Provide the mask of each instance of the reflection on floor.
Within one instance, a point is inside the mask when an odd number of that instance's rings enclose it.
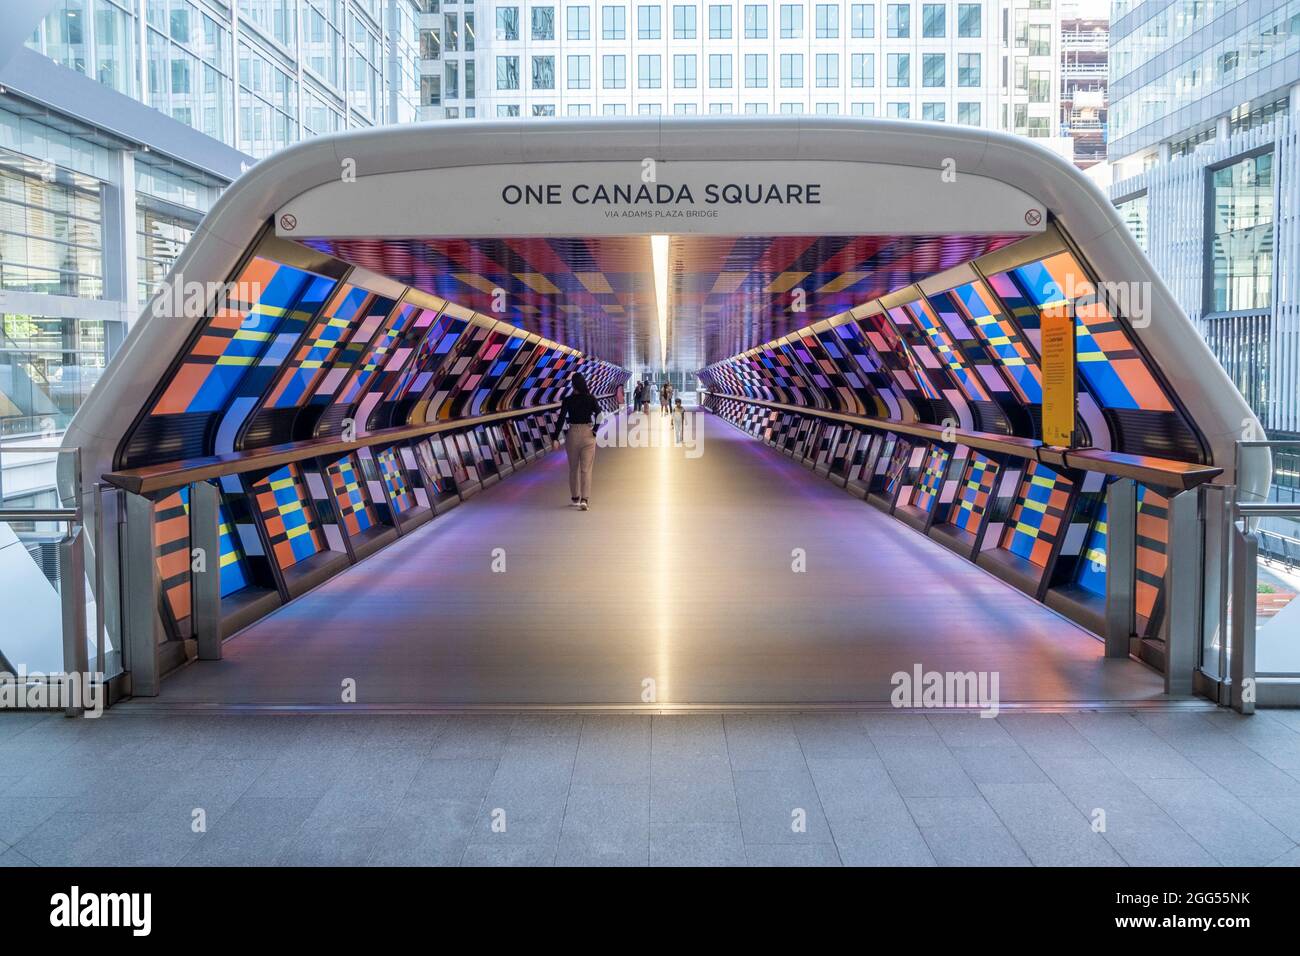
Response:
[[[1114,702],[1160,698],[1161,677],[1134,661],[1103,659],[1101,642],[1003,583],[721,421],[703,415],[702,454],[695,458],[674,447],[602,448],[597,455],[591,512],[570,509],[563,454],[535,463],[238,635],[226,644],[223,662],[192,664],[164,682],[161,703],[340,704],[342,682],[354,680],[358,705],[566,705],[853,703],[888,701],[891,675],[920,665],[927,670],[998,672],[1003,702]],[[494,572],[494,552],[505,557],[505,573]],[[791,570],[802,554],[807,571]]]
[[[1267,711],[1248,718],[1230,712],[1007,714],[997,717],[873,714],[649,716],[132,715],[116,709],[97,721],[0,712],[0,866],[359,864],[1036,865],[1300,865],[1300,711]],[[206,810],[207,833],[192,832],[195,807]],[[1104,833],[1094,828],[1097,809],[1106,811]],[[791,827],[798,810],[807,826]]]

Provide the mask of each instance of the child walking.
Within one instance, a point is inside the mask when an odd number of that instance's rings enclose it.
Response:
[[[684,411],[681,399],[677,398],[672,411],[672,422],[675,438],[675,442],[680,445],[684,442]]]

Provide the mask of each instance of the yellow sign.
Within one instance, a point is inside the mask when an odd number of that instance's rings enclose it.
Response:
[[[1073,445],[1077,396],[1075,378],[1075,330],[1073,318],[1067,305],[1043,311],[1041,322],[1041,349],[1043,384],[1042,422],[1044,443],[1053,446],[1069,447]]]

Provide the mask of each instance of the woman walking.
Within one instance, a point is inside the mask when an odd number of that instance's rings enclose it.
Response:
[[[600,414],[599,404],[590,393],[585,377],[580,373],[574,373],[571,378],[571,391],[563,400],[553,435],[553,444],[558,448],[560,435],[567,421],[569,427],[565,445],[569,468],[569,481],[572,505],[583,511],[588,510],[590,488],[596,448],[596,430]]]

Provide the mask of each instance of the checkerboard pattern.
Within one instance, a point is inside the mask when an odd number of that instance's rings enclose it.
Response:
[[[997,462],[978,452],[972,451],[962,481],[959,496],[950,516],[950,524],[972,535],[978,533],[986,515],[999,471]]]
[[[289,464],[252,483],[250,490],[260,514],[274,558],[279,568],[286,569],[325,549],[325,544],[313,511],[301,471],[296,464]]]
[[[914,492],[912,504],[916,507],[927,512],[931,511],[939,495],[951,455],[949,451],[939,445],[933,445],[929,450],[924,468],[919,478]]]
[[[350,536],[355,536],[373,527],[375,522],[363,487],[356,470],[355,464],[350,454],[327,466],[326,471],[346,533]]]
[[[1001,547],[1027,560],[1041,568],[1046,567],[1057,541],[1066,516],[1072,487],[1072,480],[1039,462],[1031,461],[1028,465],[1018,496],[1002,538]]]

